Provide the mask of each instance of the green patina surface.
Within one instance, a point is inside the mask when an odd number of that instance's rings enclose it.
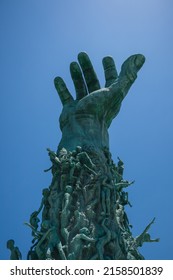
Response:
[[[105,87],[101,88],[92,64],[87,54],[83,52],[78,55],[78,62],[70,63],[70,71],[76,93],[76,99],[71,95],[63,79],[58,77],[53,80],[63,106],[62,112],[60,116],[60,127],[63,134],[56,153],[47,148],[52,166],[46,172],[52,170],[52,181],[49,187],[43,190],[41,203],[37,210],[31,214],[29,222],[25,224],[32,229],[33,243],[28,253],[27,259],[103,260],[138,259],[145,259],[137,249],[145,242],[158,242],[160,239],[151,239],[148,230],[154,222],[154,218],[139,236],[133,238],[130,224],[125,209],[126,205],[131,207],[126,189],[135,182],[124,180],[124,162],[119,157],[116,165],[113,161],[109,149],[109,137],[108,130],[112,121],[118,115],[123,100],[127,94],[145,60],[144,56],[140,54],[130,56],[123,64],[118,75],[113,58],[108,56],[103,59],[103,65],[105,76]],[[12,253],[13,257],[19,258],[18,248],[8,246]]]

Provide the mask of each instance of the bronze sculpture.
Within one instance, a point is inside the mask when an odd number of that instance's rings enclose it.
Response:
[[[106,80],[105,87],[101,88],[91,62],[87,54],[83,52],[78,55],[78,62],[71,62],[70,71],[76,93],[76,99],[71,95],[62,78],[58,77],[54,80],[55,86],[61,100],[63,107],[60,117],[60,127],[63,134],[56,153],[47,148],[52,166],[47,171],[51,170],[53,178],[50,187],[43,191],[43,197],[38,211],[32,212],[36,214],[36,225],[31,227],[35,242],[28,253],[28,259],[67,259],[104,260],[127,259],[144,259],[137,249],[144,242],[158,242],[158,238],[153,240],[146,234],[150,226],[136,239],[132,236],[131,229],[125,210],[126,205],[131,205],[128,199],[128,193],[122,190],[134,183],[123,179],[124,163],[119,157],[117,165],[113,162],[109,148],[109,137],[108,130],[112,121],[118,115],[123,100],[127,94],[145,60],[144,56],[140,54],[131,56],[124,62],[118,75],[113,58],[108,56],[103,59],[103,66]],[[42,212],[41,226],[38,231],[38,212]]]

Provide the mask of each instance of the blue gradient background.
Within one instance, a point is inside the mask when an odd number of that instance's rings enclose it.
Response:
[[[71,61],[76,60],[77,54],[81,51],[86,51],[90,57],[103,87],[104,78],[101,60],[105,55],[113,55],[118,71],[125,59],[132,54],[141,53],[145,55],[146,61],[136,80],[124,102],[120,113],[113,123],[110,129],[110,147],[114,161],[117,162],[117,156],[121,157],[125,164],[125,170],[124,179],[135,180],[135,184],[129,188],[129,195],[133,208],[126,208],[133,230],[134,236],[140,234],[153,217],[157,218],[150,231],[152,238],[160,237],[160,243],[145,244],[140,251],[147,259],[173,259],[173,221],[172,217],[173,179],[173,133],[172,129],[173,111],[172,69],[173,63],[173,20],[172,16],[173,2],[168,0],[86,0],[24,0],[0,0],[0,73],[1,87],[0,102],[1,106],[0,115],[1,142],[0,149],[0,184],[1,188],[0,203],[0,219],[1,223],[0,238],[0,259],[8,259],[10,253],[6,248],[6,240],[13,238],[22,252],[24,260],[31,243],[31,232],[23,223],[28,220],[31,213],[39,208],[42,189],[49,186],[51,181],[51,174],[42,172],[51,165],[45,148],[56,149],[61,137],[58,120],[62,107],[53,85],[53,78],[59,75],[64,78],[70,90],[74,95],[74,88],[70,77],[69,66]]]

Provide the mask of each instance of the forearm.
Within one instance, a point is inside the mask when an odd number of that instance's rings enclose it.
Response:
[[[69,151],[75,150],[76,146],[80,146],[83,148],[88,149],[86,148],[91,148],[96,151],[100,151],[104,149],[105,147],[109,149],[109,138],[107,128],[105,123],[104,122],[100,122],[96,119],[91,117],[89,118],[83,118],[79,121],[76,119],[72,122],[67,123],[62,129],[62,137],[58,147],[58,150],[65,148]]]

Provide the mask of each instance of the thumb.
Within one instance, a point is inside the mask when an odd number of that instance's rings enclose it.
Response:
[[[123,95],[123,99],[127,94],[129,89],[134,82],[137,77],[137,73],[141,68],[143,65],[145,61],[145,57],[141,54],[137,54],[130,56],[122,65],[121,70],[119,76],[118,83],[121,91]]]

